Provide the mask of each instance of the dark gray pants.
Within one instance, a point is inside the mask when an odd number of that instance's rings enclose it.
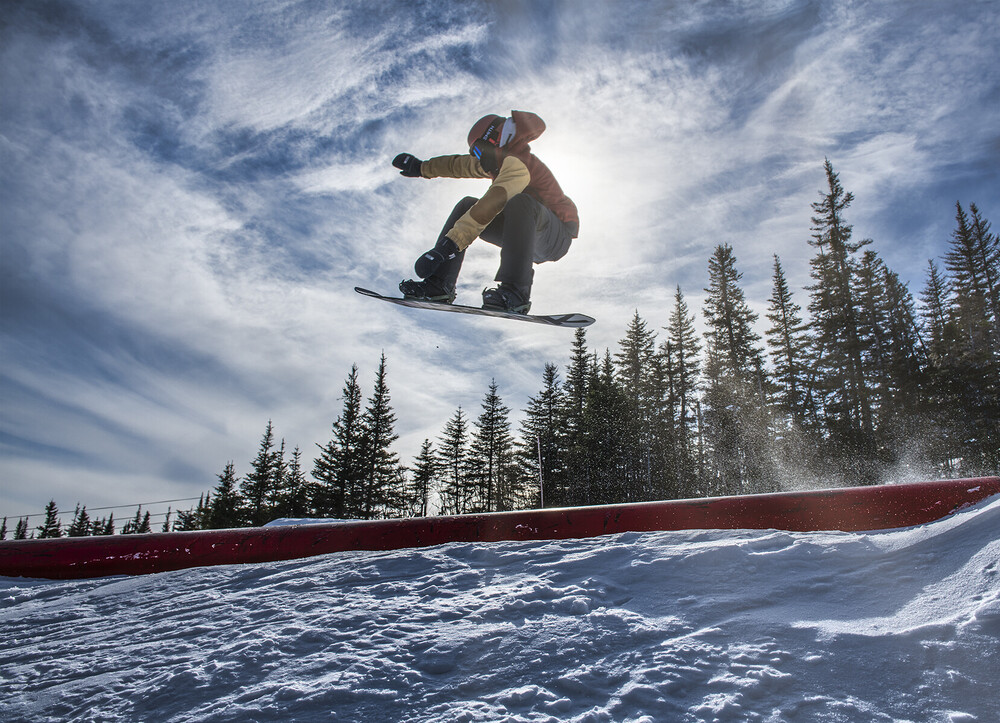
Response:
[[[558,260],[566,254],[572,242],[570,232],[555,214],[531,196],[522,193],[511,197],[501,213],[480,233],[480,238],[500,248],[500,266],[495,277],[496,282],[513,285],[528,299],[534,272],[532,264]],[[446,288],[454,288],[464,260],[464,252],[460,252],[453,260],[442,265],[432,276]],[[440,240],[454,225],[479,199],[467,196],[457,204],[442,230]]]

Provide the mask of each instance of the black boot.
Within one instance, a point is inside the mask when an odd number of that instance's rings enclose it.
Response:
[[[455,287],[449,287],[434,277],[421,281],[405,280],[399,283],[399,288],[405,299],[409,299],[450,304],[456,299]]]
[[[483,290],[483,308],[504,311],[519,314],[527,314],[531,306],[528,293],[522,291],[510,284],[502,283],[497,287]]]

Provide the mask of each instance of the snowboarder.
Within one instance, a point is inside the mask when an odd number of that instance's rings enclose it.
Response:
[[[392,163],[405,177],[493,179],[490,187],[481,198],[467,197],[458,202],[444,226],[434,248],[421,255],[415,263],[414,272],[421,280],[404,280],[398,285],[405,298],[450,303],[455,300],[455,288],[466,250],[477,237],[501,248],[499,269],[495,277],[498,286],[483,291],[483,308],[526,314],[530,307],[530,295],[534,272],[532,264],[558,260],[566,254],[580,227],[576,206],[563,192],[549,169],[531,153],[529,143],[539,137],[546,127],[541,118],[530,112],[512,111],[511,116],[487,115],[475,123],[468,136],[469,154],[439,156],[423,162],[408,152],[397,155]]]

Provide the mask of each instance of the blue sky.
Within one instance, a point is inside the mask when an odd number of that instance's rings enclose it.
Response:
[[[0,31],[0,516],[38,512],[50,498],[69,509],[196,496],[211,487],[228,459],[244,474],[269,418],[288,445],[301,447],[308,466],[340,410],[343,379],[357,362],[367,396],[381,352],[386,353],[401,456],[407,462],[461,404],[473,417],[492,378],[514,411],[538,390],[545,362],[567,363],[572,333],[529,325],[400,309],[354,295],[355,284],[391,292],[434,237],[456,200],[486,190],[479,181],[401,179],[389,162],[401,150],[423,157],[462,151],[469,125],[486,113],[523,109],[539,113],[549,128],[533,146],[580,208],[581,234],[566,259],[537,267],[533,303],[539,312],[581,311],[599,319],[587,336],[593,348],[615,347],[635,309],[656,329],[665,326],[677,284],[694,310],[700,309],[709,255],[720,241],[733,245],[747,296],[762,313],[769,293],[773,253],[779,254],[801,305],[806,304],[811,207],[823,186],[822,162],[828,157],[856,199],[847,218],[917,293],[928,261],[945,251],[956,201],[977,202],[986,217],[1000,225],[1000,2],[755,2],[148,2],[4,2]],[[469,252],[459,287],[460,301],[476,304],[497,266],[497,250],[480,242]]]

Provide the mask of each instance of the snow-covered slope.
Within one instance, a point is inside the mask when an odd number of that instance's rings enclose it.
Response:
[[[919,527],[879,533],[797,533],[766,531],[707,531],[632,533],[570,541],[452,544],[415,550],[341,553],[303,560],[188,570],[138,577],[59,582],[0,579],[0,720],[134,720],[549,721],[1000,721],[1000,499],[995,498],[946,519]]]

